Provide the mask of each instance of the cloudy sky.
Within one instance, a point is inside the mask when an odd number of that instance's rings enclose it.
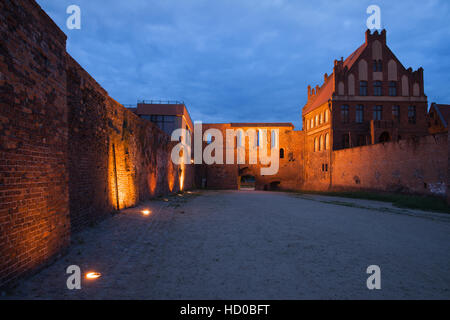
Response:
[[[289,0],[54,0],[37,0],[42,7],[68,36],[67,50],[115,99],[124,104],[136,104],[137,99],[168,99],[185,101],[193,119],[205,122],[293,122],[297,129],[301,129],[301,109],[306,102],[307,85],[322,84],[324,72],[331,73],[334,59],[347,56],[363,43],[367,17],[366,10],[369,5],[376,4],[382,8],[382,26],[387,29],[388,45],[407,68],[416,69],[421,66],[425,69],[426,92],[430,102],[450,103],[450,0],[410,1],[321,0],[311,1]],[[66,8],[72,4],[80,6],[82,13],[82,30],[68,30]]]

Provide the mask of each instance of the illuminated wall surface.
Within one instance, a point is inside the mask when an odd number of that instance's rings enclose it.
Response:
[[[180,171],[179,167],[172,164],[170,157],[172,146],[168,136],[148,121],[139,118],[112,99],[104,89],[66,53],[66,36],[34,1],[0,1],[0,35],[2,40],[0,69],[0,287],[13,283],[15,279],[46,264],[63,252],[70,242],[71,234],[105,217],[114,210],[136,205],[139,201],[180,190],[180,185],[186,188],[192,187],[192,180],[186,180],[185,175],[193,177],[191,165]]]

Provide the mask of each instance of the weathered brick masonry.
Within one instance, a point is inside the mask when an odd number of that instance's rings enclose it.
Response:
[[[1,0],[0,5],[0,286],[41,265],[59,253],[69,244],[70,234],[67,158],[68,132],[66,94],[66,37],[34,1],[17,1]]]
[[[115,210],[135,205],[140,201],[170,192],[191,188],[193,183],[193,169],[191,165],[180,167],[171,163],[170,154],[173,144],[167,135],[150,122],[139,118],[134,114],[112,99],[102,87],[66,53],[66,36],[34,1],[5,1],[0,2],[0,227],[0,287],[13,283],[15,279],[44,265],[64,250],[70,243],[70,234],[100,219]]]
[[[76,231],[97,220],[114,210],[132,206],[149,198],[180,190],[180,179],[184,174],[187,178],[191,175],[183,173],[172,162],[170,156],[173,144],[167,135],[152,123],[139,117],[108,96],[107,92],[73,59],[68,56],[67,78],[69,117],[69,187],[71,228]],[[186,179],[184,187],[191,188],[192,179]],[[190,165],[183,172],[191,170]]]
[[[332,188],[337,189],[362,189],[423,194],[446,196],[448,169],[448,150],[447,133],[437,135],[431,135],[419,138],[355,148],[341,150],[332,152]]]

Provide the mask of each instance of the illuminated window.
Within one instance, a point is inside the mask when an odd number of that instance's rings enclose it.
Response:
[[[272,130],[271,135],[271,148],[277,148],[278,144],[279,140],[278,142],[277,132],[274,130]]]
[[[208,145],[212,143],[212,135],[211,134],[207,134],[207,136],[206,141]]]
[[[237,147],[242,147],[244,144],[243,138],[243,134],[242,130],[238,130],[236,135],[237,143]]]
[[[319,139],[318,150],[318,151],[322,151],[323,147],[323,136],[321,135]]]

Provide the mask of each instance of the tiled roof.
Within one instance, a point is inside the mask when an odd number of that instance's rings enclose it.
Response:
[[[440,117],[441,117],[441,121],[442,121],[445,127],[448,127],[448,122],[450,119],[450,105],[438,104],[432,104],[432,105],[435,109]]]

